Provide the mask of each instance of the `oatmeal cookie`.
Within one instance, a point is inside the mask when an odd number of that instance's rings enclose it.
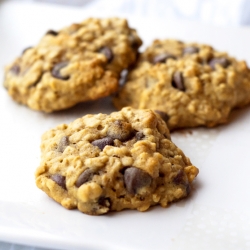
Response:
[[[104,19],[90,18],[78,24],[74,24],[59,31],[49,30],[40,41],[37,46],[28,48],[24,50],[21,56],[16,59],[13,63],[6,67],[4,84],[12,98],[18,102],[26,105],[33,109],[48,112],[65,109],[71,107],[80,102],[97,99],[109,95],[117,90],[119,76],[122,70],[131,66],[135,61],[137,57],[138,49],[142,43],[135,30],[129,27],[126,19],[112,18]]]
[[[126,84],[122,86],[120,90],[113,100],[115,106],[119,109],[126,106],[130,106],[136,108],[148,108],[165,112],[165,118],[168,117],[167,123],[170,130],[178,128],[202,126],[212,127],[222,123],[225,123],[232,109],[238,107],[242,107],[250,102],[250,71],[244,61],[239,61],[225,53],[214,50],[211,46],[193,43],[189,44],[174,40],[157,40],[141,54],[137,67],[128,74]]]
[[[36,185],[63,206],[69,209],[77,208],[86,214],[95,215],[105,214],[110,211],[119,211],[125,209],[136,209],[140,211],[144,211],[157,204],[165,207],[170,203],[187,196],[191,190],[191,183],[198,174],[198,170],[175,144],[171,141],[169,131],[165,123],[159,114],[149,110],[138,110],[130,108],[125,108],[120,111],[109,114],[87,115],[74,121],[68,125],[63,124],[45,133],[42,138],[41,150],[42,152],[41,163],[36,172]]]

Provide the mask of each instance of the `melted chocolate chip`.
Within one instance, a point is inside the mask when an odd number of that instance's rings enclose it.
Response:
[[[134,132],[130,123],[126,122],[122,120],[118,120],[114,122],[110,124],[110,125],[107,132],[108,137],[112,138],[113,139],[117,139],[123,142],[128,140],[131,139],[132,136],[133,138]]]
[[[14,65],[10,68],[10,72],[15,75],[18,75],[20,72],[20,66],[16,64]]]
[[[172,59],[176,59],[176,56],[173,55],[168,53],[165,53],[157,55],[153,58],[153,64],[160,63],[165,63],[166,61],[167,60],[171,58]]]
[[[53,68],[51,72],[52,76],[59,79],[63,80],[67,80],[71,77],[67,76],[63,76],[61,75],[60,70],[68,65],[68,62],[61,62],[57,64],[53,67]]]
[[[58,34],[58,32],[53,30],[49,30],[46,32],[46,36],[47,35],[57,36]]]
[[[79,187],[85,183],[91,180],[92,179],[94,174],[92,170],[90,169],[86,169],[85,171],[81,173],[77,180],[75,184],[77,188],[78,187]]]
[[[124,181],[127,191],[132,194],[136,194],[140,188],[145,187],[150,185],[152,181],[152,177],[146,172],[142,170],[135,167],[129,167],[131,168],[127,168],[124,173]]]
[[[181,72],[178,71],[174,73],[172,81],[172,86],[175,88],[179,89],[181,91],[185,91],[184,81],[183,76]]]
[[[99,147],[100,150],[103,150],[106,145],[114,146],[112,145],[114,145],[114,141],[113,139],[109,137],[104,137],[106,138],[98,139],[96,140],[91,143],[94,147],[95,146]]]
[[[163,120],[167,123],[167,122],[169,119],[169,115],[166,113],[162,111],[158,110],[155,110],[153,111],[160,115]]]
[[[54,174],[50,176],[51,179],[64,189],[66,190],[66,181],[65,177],[59,174]]]
[[[228,67],[230,65],[230,61],[226,58],[223,57],[219,58],[214,58],[209,61],[209,64],[212,69],[215,70],[215,65],[218,64],[222,66],[224,68]]]
[[[60,141],[58,145],[57,151],[63,153],[65,149],[69,144],[69,137],[67,136],[63,136]]]
[[[188,47],[187,47],[183,49],[183,54],[194,54],[199,52],[199,48],[192,46]]]
[[[113,53],[111,49],[108,47],[103,47],[98,51],[103,54],[104,54],[107,59],[108,63],[112,61],[113,57]]]

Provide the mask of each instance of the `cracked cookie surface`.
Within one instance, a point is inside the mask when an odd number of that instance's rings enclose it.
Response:
[[[59,31],[49,30],[35,47],[30,47],[24,50],[21,56],[16,59],[13,63],[6,67],[4,85],[8,91],[9,95],[18,102],[26,105],[33,109],[48,112],[69,108],[80,102],[97,99],[109,95],[117,90],[119,76],[122,70],[131,66],[135,61],[137,57],[137,51],[142,43],[135,30],[129,27],[126,19],[114,18],[100,19],[94,18],[90,18],[80,23],[74,24]]]
[[[84,213],[92,215],[104,214],[110,211],[119,211],[125,209],[136,209],[140,211],[145,211],[151,206],[159,204],[164,208],[170,203],[185,197],[190,193],[193,179],[198,175],[198,170],[175,144],[171,141],[168,128],[158,113],[148,110],[138,110],[130,108],[125,108],[120,111],[109,114],[87,115],[74,121],[68,125],[64,124],[46,132],[42,137],[41,150],[41,163],[36,172],[36,185],[63,206],[69,209],[77,208]]]
[[[239,61],[225,53],[214,50],[211,46],[194,43],[189,44],[174,40],[156,40],[141,55],[137,66],[127,75],[127,80],[113,100],[115,106],[119,109],[126,106],[130,106],[136,108],[148,108],[164,112],[168,118],[167,124],[170,130],[186,127],[206,126],[211,127],[227,122],[227,118],[233,108],[242,107],[250,102],[250,71],[244,61]]]

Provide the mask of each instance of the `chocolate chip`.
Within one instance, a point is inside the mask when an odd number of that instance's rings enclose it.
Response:
[[[174,73],[172,81],[172,85],[173,87],[178,89],[182,91],[185,91],[184,81],[183,76],[181,72],[178,71]]]
[[[100,147],[98,148],[101,150],[103,150],[106,145],[108,145],[113,146],[114,144],[114,140],[112,138],[108,137],[105,137],[101,139],[98,139],[92,142],[91,144],[94,146]]]
[[[199,48],[192,46],[188,47],[187,47],[183,49],[183,54],[194,54],[199,52]]]
[[[81,173],[77,180],[75,184],[77,188],[78,187],[79,187],[85,183],[91,180],[92,179],[94,174],[92,170],[90,169],[86,169],[85,171]]]
[[[173,55],[168,53],[162,53],[164,54],[160,54],[154,57],[153,60],[153,64],[160,63],[165,63],[166,61],[167,60],[171,58],[172,59],[176,59],[176,56]]]
[[[66,190],[66,181],[65,177],[59,174],[54,174],[50,176],[51,179],[64,189]]]
[[[106,197],[107,198],[103,197],[99,197],[101,198],[98,200],[99,205],[102,205],[100,206],[110,208],[111,206],[111,202],[110,198]]]
[[[46,32],[46,36],[47,35],[57,36],[58,34],[58,32],[53,30],[49,30]]]
[[[169,115],[166,113],[162,111],[158,110],[154,110],[155,113],[159,114],[162,119],[167,123],[167,122],[169,119]]]
[[[63,80],[67,80],[71,77],[67,76],[62,76],[60,72],[60,70],[68,65],[68,62],[61,62],[57,64],[56,64],[53,68],[51,73],[53,77]]]
[[[145,187],[150,185],[152,181],[152,177],[146,172],[142,170],[135,167],[129,167],[131,168],[127,168],[124,173],[124,181],[126,188],[129,193],[136,194],[140,188]]]
[[[65,149],[69,144],[69,137],[67,136],[63,136],[60,141],[57,148],[57,151],[63,153]]]
[[[18,75],[20,72],[20,66],[16,64],[14,65],[10,68],[10,72],[15,75]]]
[[[214,58],[209,61],[209,64],[212,69],[215,70],[215,65],[218,64],[222,66],[224,68],[225,68],[230,65],[230,61],[226,58],[223,57],[219,58]]]
[[[32,49],[34,47],[29,47],[25,48],[22,52],[22,55],[28,50]]]
[[[123,142],[129,140],[134,135],[132,127],[129,123],[122,120],[118,120],[114,122],[110,124],[110,125],[107,132],[108,137],[109,137],[113,139],[117,139]]]
[[[141,42],[135,35],[131,33],[128,38],[130,42],[131,46],[134,50],[136,50],[141,46]]]
[[[136,140],[140,140],[144,138],[145,137],[143,133],[144,132],[137,132],[135,136],[136,138]]]
[[[159,177],[164,178],[165,176],[165,174],[161,172],[159,172]]]
[[[190,184],[185,179],[184,171],[183,170],[179,170],[176,176],[174,177],[173,182],[177,185],[184,185],[184,186],[186,189],[186,194],[188,195],[190,193],[191,189]]]
[[[108,47],[103,47],[99,50],[99,54],[100,53],[104,54],[107,59],[108,63],[112,61],[113,57],[113,53],[111,49]]]
[[[184,174],[183,170],[179,170],[176,176],[174,177],[173,182],[177,185],[183,184],[184,180]]]

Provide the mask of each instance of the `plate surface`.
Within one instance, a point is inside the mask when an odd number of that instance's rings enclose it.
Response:
[[[156,207],[144,213],[136,211],[124,211],[103,216],[88,216],[75,210],[71,211],[65,209],[49,198],[35,186],[34,173],[40,161],[40,138],[43,132],[61,123],[67,123],[88,113],[111,113],[114,109],[109,98],[78,105],[72,109],[51,114],[36,112],[14,102],[7,94],[4,88],[0,87],[0,187],[0,240],[51,248],[95,250],[160,250],[195,249],[250,249],[250,180],[250,152],[250,107],[232,112],[230,124],[213,129],[199,128],[171,134],[173,140],[200,170],[192,196],[166,208]],[[14,2],[2,2],[0,6],[0,78],[3,79],[3,67],[14,59],[25,48],[37,43],[41,36],[49,29],[59,29],[74,22],[78,22],[93,15],[81,9],[66,8],[50,5]],[[141,19],[130,16],[128,18],[130,25],[136,28],[147,46],[154,38],[174,38],[187,41],[196,41],[210,44],[219,50],[223,50],[240,59],[246,59],[250,65],[249,45],[250,41],[250,30],[246,28],[235,28],[225,29],[198,25],[194,23],[182,23],[169,20]],[[96,10],[95,17],[105,16]],[[107,12],[106,16],[115,15]]]

